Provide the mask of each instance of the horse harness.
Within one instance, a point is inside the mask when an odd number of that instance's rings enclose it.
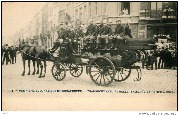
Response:
[[[32,55],[25,52],[22,53],[32,58],[40,60],[46,60],[44,59],[38,58]],[[35,47],[36,46],[30,46],[28,47],[33,47],[33,52],[35,48]],[[28,46],[26,45],[24,46],[22,47],[24,48],[26,46]]]

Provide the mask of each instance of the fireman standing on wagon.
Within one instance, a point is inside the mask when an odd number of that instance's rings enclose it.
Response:
[[[86,35],[85,42],[86,40],[86,45],[88,46],[85,46],[89,48],[92,43],[93,45],[94,38],[95,40],[96,31],[96,27],[93,23],[93,20],[91,19],[89,19],[89,26],[87,27],[87,31],[85,35]]]
[[[58,33],[58,38],[57,38],[55,43],[54,41],[54,44],[51,50],[50,49],[50,53],[54,53],[60,46],[61,43],[66,40],[68,34],[67,33],[67,27],[64,26],[62,21],[60,25],[61,25],[61,27],[60,31],[56,32]]]
[[[114,33],[117,40],[117,42],[115,48],[116,49],[118,49],[120,43],[122,43],[124,39],[123,37],[125,33],[125,29],[124,28],[121,24],[121,20],[119,19],[115,22],[117,22],[117,27],[116,25],[115,32]]]

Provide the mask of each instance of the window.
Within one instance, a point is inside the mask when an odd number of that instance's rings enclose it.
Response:
[[[91,1],[89,4],[89,16],[93,15],[91,13]]]
[[[84,16],[84,22],[87,21],[87,8],[88,7],[84,6],[84,14],[83,12]]]
[[[82,6],[79,10],[79,19],[81,23],[83,19],[81,18],[83,18],[82,15]]]
[[[141,19],[142,17],[145,18],[150,17],[150,6],[151,6],[150,2],[141,2],[140,5],[140,11],[141,9],[140,15]]]
[[[157,10],[161,10],[162,8],[162,2],[157,2]]]
[[[101,4],[103,3],[99,2],[98,3],[98,7],[97,5],[98,9],[98,10],[97,14],[100,15],[101,15]]]
[[[146,30],[145,32],[146,28],[144,25],[140,25],[139,28],[139,38],[145,38],[146,36],[145,37],[146,34]]]
[[[75,19],[79,18],[78,17],[78,10],[76,8],[75,13]]]
[[[140,9],[143,10],[148,10],[150,7],[150,2],[141,2],[140,5]]]
[[[158,20],[161,19],[162,15],[162,2],[141,2],[140,6],[141,12],[140,13],[140,17],[149,18],[153,18]]]
[[[150,18],[156,18],[160,19],[161,15],[162,15],[161,10],[162,12],[162,2],[151,2],[150,16]]]
[[[102,2],[102,14],[106,14],[106,12],[107,2]]]
[[[99,14],[98,13],[98,9],[97,2],[95,2],[95,15]]]
[[[163,2],[162,8],[163,10],[163,18],[177,18],[177,2]]]
[[[121,14],[125,15],[129,15],[130,13],[130,2],[121,2]]]
[[[156,3],[156,2],[151,2],[151,10],[156,10],[156,6],[157,8]]]

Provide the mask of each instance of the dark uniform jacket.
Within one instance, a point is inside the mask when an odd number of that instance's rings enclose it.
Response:
[[[67,37],[68,39],[69,37],[69,30],[65,29],[61,30],[60,38],[64,39],[65,41]]]
[[[98,25],[100,26],[96,26],[96,37],[98,34],[101,35],[101,32],[103,25]]]
[[[106,25],[104,26],[103,26],[100,32],[101,35],[111,35],[112,34],[112,30],[110,26]]]
[[[78,40],[78,38],[83,38],[84,37],[84,33],[82,29],[77,29],[75,32],[75,36]]]
[[[2,47],[2,53],[1,54],[3,55],[5,51],[5,49],[6,48]]]
[[[58,39],[62,39],[62,33],[64,30],[62,27],[59,32],[58,30],[58,37],[59,35]]]
[[[14,55],[14,48],[9,48],[9,53],[12,58]]]
[[[96,26],[92,24],[88,26],[87,29],[86,36],[89,35],[94,35],[95,37],[96,33]]]
[[[4,56],[8,56],[9,54],[9,48],[5,48]]]
[[[128,37],[132,38],[131,32],[131,28],[130,30],[129,25],[126,25],[125,30],[125,35],[130,36]]]
[[[68,36],[68,31],[65,29],[61,29],[60,33],[59,31],[59,36],[60,38],[65,40]]]
[[[76,39],[75,38],[75,32],[72,30],[67,30],[68,34],[68,38],[72,40]]]
[[[114,35],[115,34],[119,34],[124,35],[124,31],[125,31],[123,26],[119,24],[118,24],[116,28],[115,29]]]

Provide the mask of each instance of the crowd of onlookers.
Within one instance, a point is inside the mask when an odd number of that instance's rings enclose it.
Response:
[[[148,57],[149,59],[148,60],[149,64],[153,63],[153,64],[151,68],[152,70],[154,65],[155,65],[155,69],[176,69],[177,67],[178,60],[177,57],[177,49],[169,50],[171,49],[167,48],[161,47],[163,48],[160,48],[151,52],[150,54],[149,52],[149,57]]]
[[[166,48],[164,49],[163,47],[161,51],[160,49],[159,55],[159,59],[158,68],[167,68],[168,69],[177,67],[177,59],[178,61],[177,56],[177,50],[175,49],[171,51],[171,50],[168,49],[170,48]]]
[[[18,50],[18,47],[12,46],[8,46],[8,44],[4,44],[6,45],[2,46],[2,53],[1,51],[2,55],[2,65],[6,64],[7,66],[9,62],[11,64],[17,63],[16,62],[16,54]]]

